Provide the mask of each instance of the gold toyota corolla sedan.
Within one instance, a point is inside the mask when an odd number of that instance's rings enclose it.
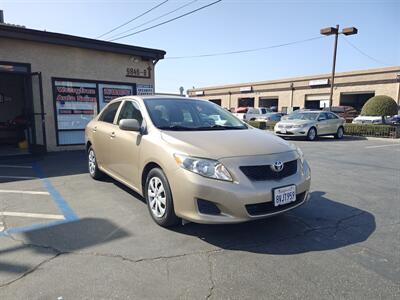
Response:
[[[88,124],[85,131],[89,173],[93,178],[98,179],[105,173],[134,190],[146,199],[149,211],[155,222],[162,226],[172,226],[182,220],[200,223],[237,223],[272,216],[292,209],[304,203],[307,199],[310,186],[310,169],[300,149],[269,133],[254,128],[239,120],[227,111],[215,104],[205,100],[186,98],[158,96],[129,96],[115,99],[106,106],[97,117]]]

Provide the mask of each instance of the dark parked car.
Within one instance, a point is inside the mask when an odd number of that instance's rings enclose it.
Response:
[[[387,119],[387,124],[398,125],[400,125],[400,115],[396,115],[392,117]]]
[[[359,113],[354,107],[350,106],[332,106],[330,110],[342,118],[346,119],[346,123],[351,123],[353,119],[357,117],[359,114]],[[329,108],[324,108],[324,110],[329,110]]]

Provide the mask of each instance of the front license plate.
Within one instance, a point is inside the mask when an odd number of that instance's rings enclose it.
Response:
[[[288,186],[275,189],[274,190],[274,206],[278,206],[290,203],[296,201],[296,187],[295,185],[292,185]]]
[[[282,132],[280,133],[286,133],[287,132],[286,129],[282,128],[280,131]]]

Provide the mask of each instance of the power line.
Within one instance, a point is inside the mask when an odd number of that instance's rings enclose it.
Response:
[[[380,65],[392,66],[390,65],[392,64],[388,64],[377,59],[369,55],[360,49],[348,40],[345,38],[344,37],[345,42],[349,44],[352,48],[356,50],[361,54],[366,57],[379,64]]]
[[[148,21],[143,23],[139,25],[124,31],[115,35],[114,35],[107,39],[110,40],[114,38],[122,35],[126,33],[134,30],[150,23],[157,20],[162,18],[173,13],[186,7],[192,4],[193,3],[198,1],[199,0],[194,0],[181,6],[171,11],[161,15]]]
[[[209,4],[188,12],[179,16],[157,24],[138,31],[134,32],[130,34],[125,35],[121,37],[116,38],[109,40],[112,41],[119,40],[136,34],[147,31],[149,30],[160,26],[171,22],[178,19],[182,18],[186,16],[194,13],[198,11],[206,8],[216,4],[222,1],[223,0],[217,0],[219,1],[215,1]]]
[[[153,7],[141,14],[126,22],[114,28],[109,31],[98,36],[95,38],[100,38],[122,27],[130,23],[147,14],[157,8],[169,1],[170,0],[166,0],[162,2]]]
[[[231,55],[236,54],[253,52],[265,50],[269,49],[282,47],[292,45],[306,42],[320,39],[326,37],[324,36],[316,36],[318,37],[306,38],[308,39],[299,40],[291,42],[274,45],[257,48],[241,50],[214,53],[197,55],[187,56],[183,56],[167,57],[163,59],[177,59],[198,58],[211,57],[218,56]]]

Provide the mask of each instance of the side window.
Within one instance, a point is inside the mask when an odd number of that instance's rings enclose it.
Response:
[[[137,103],[130,101],[126,101],[123,106],[118,117],[118,120],[117,124],[119,124],[119,121],[123,119],[136,119],[140,125],[141,123],[142,125],[143,118],[138,105]]]
[[[328,118],[327,113],[320,113],[319,118],[317,118],[321,121],[322,120],[327,120]]]
[[[328,115],[328,119],[338,119],[338,118],[335,114],[331,113],[327,113]]]
[[[116,102],[111,104],[101,113],[101,114],[98,120],[101,121],[109,123],[113,123],[115,116],[121,102]]]
[[[261,110],[261,114],[266,114],[266,109],[262,108],[264,109],[259,109]]]

